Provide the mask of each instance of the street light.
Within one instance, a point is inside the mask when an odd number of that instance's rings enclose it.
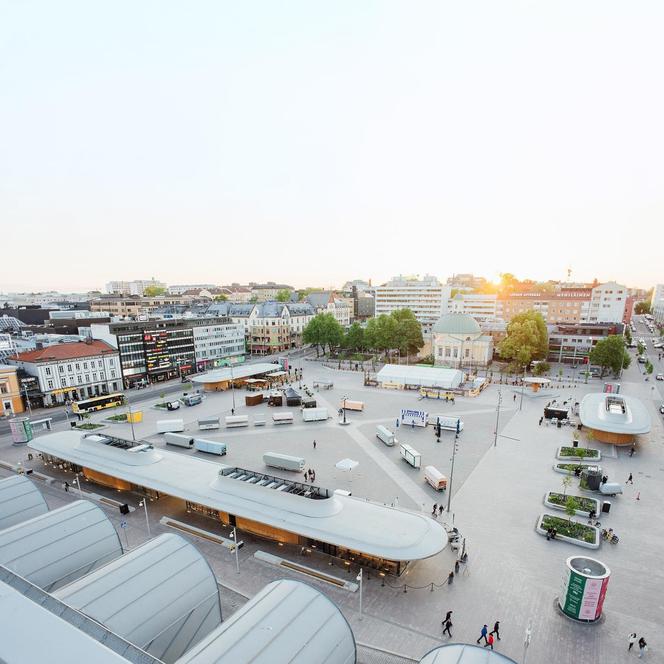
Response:
[[[144,507],[148,537],[152,538],[151,537],[151,532],[148,514],[147,505],[147,499],[145,498],[139,502],[139,508],[140,506]]]
[[[233,366],[234,365],[230,364],[231,384],[232,395],[232,399],[233,407],[232,405],[233,412],[234,414],[235,406],[235,400],[234,385],[233,370]]]
[[[451,462],[450,479],[449,483],[448,492],[447,511],[449,515],[450,510],[452,491],[453,477],[454,469],[455,457],[457,449],[458,437],[458,421],[457,424],[457,433],[455,434],[455,438],[453,446],[453,454]]]
[[[359,612],[359,619],[362,620],[363,616],[363,570],[361,567],[356,579],[359,583],[359,607],[360,605]]]
[[[237,539],[236,527],[234,527],[230,535],[234,542],[234,551],[236,563],[236,573],[238,574],[240,573],[239,564],[239,547]]]
[[[130,423],[132,435],[132,440],[134,441],[136,440],[135,435],[134,424],[134,420],[130,402],[128,397],[125,398],[127,398],[127,402],[129,418],[128,418]]]
[[[76,473],[74,475],[74,480],[76,483],[78,490],[80,500],[81,498],[82,500],[82,492],[80,484],[79,475],[80,474]]]
[[[499,425],[500,411],[502,400],[502,392],[499,386],[498,395],[498,401],[496,411],[496,422],[494,436],[494,447],[498,446],[497,445],[497,441]]]

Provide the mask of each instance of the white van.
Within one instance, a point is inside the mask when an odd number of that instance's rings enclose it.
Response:
[[[263,455],[263,460],[266,465],[276,468],[290,471],[301,472],[304,470],[305,462],[305,458],[298,457],[277,453],[268,452]]]
[[[407,463],[415,468],[421,468],[421,454],[416,450],[409,445],[402,443],[400,446],[400,455]]]
[[[166,432],[164,435],[165,440],[167,445],[171,445],[178,446],[190,449],[193,447],[194,438],[188,435],[176,433]]]
[[[376,435],[378,439],[388,446],[394,446],[398,442],[395,434],[384,426],[379,425],[376,429]]]
[[[441,491],[446,489],[448,480],[438,469],[433,466],[425,466],[424,473],[425,481],[437,491]]]
[[[182,432],[185,428],[183,419],[175,419],[171,420],[158,420],[156,424],[158,433],[177,432]]]

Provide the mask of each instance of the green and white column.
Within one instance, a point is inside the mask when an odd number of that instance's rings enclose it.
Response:
[[[562,581],[562,587],[558,602],[560,608],[564,614],[576,620],[584,622],[596,622],[601,616],[603,604],[611,572],[608,567],[598,560],[587,557],[574,556],[567,559]]]

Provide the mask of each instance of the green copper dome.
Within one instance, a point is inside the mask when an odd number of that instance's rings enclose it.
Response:
[[[433,326],[433,333],[444,334],[448,334],[456,336],[478,335],[482,333],[479,325],[473,317],[467,314],[457,313],[451,313],[442,316]]]

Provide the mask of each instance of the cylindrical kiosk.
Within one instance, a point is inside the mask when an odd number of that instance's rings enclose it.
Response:
[[[601,562],[593,558],[577,556],[567,558],[561,593],[557,603],[564,614],[575,620],[583,622],[596,622],[601,616],[603,604],[611,573],[608,567]]]
[[[9,420],[11,434],[12,436],[12,441],[14,445],[21,445],[26,443],[33,439],[33,432],[30,420],[26,417],[21,417],[19,418],[14,418]]]

